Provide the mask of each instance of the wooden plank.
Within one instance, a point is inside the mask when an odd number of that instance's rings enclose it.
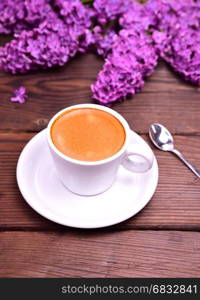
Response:
[[[0,71],[0,87],[1,103],[0,118],[1,122],[0,126],[0,130],[15,130],[38,131],[45,127],[49,119],[58,111],[65,107],[75,104],[93,102],[91,98],[90,84],[94,82],[97,74],[103,63],[102,59],[90,53],[85,55],[78,55],[62,68],[57,67],[52,69],[41,71],[31,72],[24,75],[11,75]],[[199,88],[186,83],[176,76],[173,71],[162,62],[160,62],[159,66],[145,85],[141,92],[128,100],[113,105],[113,109],[121,113],[135,130],[141,133],[147,133],[149,125],[154,122],[160,122],[169,127],[172,132],[178,134],[186,133],[189,134],[199,134],[200,130],[199,123],[200,106],[199,103]],[[12,103],[9,101],[14,89],[21,85],[27,86],[28,100],[24,106],[17,103]]]
[[[199,204],[200,198],[199,179],[176,158],[172,154],[159,151],[152,146],[158,159],[160,175],[158,188],[153,198],[143,211],[133,218],[115,227],[116,228],[151,228],[156,229],[160,228],[171,229],[177,229],[200,230],[200,208]],[[53,228],[54,230],[63,228],[41,217],[28,206],[21,196],[16,183],[15,172],[17,160],[23,147],[33,134],[24,133],[18,134],[0,134],[0,228],[7,228],[48,230]],[[200,168],[200,136],[175,136],[176,147],[181,150],[190,161]],[[143,136],[148,142],[150,141],[146,136]]]
[[[200,239],[200,232],[154,231],[136,231],[132,230],[124,231],[111,231],[77,231],[68,232],[64,231],[59,233],[50,232],[46,233],[32,232],[0,232],[0,277],[193,277],[198,278],[200,275],[200,253],[199,249]]]

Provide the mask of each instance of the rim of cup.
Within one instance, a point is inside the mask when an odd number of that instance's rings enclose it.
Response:
[[[78,165],[92,166],[101,165],[112,161],[121,156],[125,150],[126,150],[129,143],[129,132],[130,128],[126,120],[117,112],[110,108],[96,104],[84,103],[86,104],[79,104],[70,106],[61,110],[54,115],[50,120],[47,127],[47,137],[48,143],[51,149],[59,156],[63,159],[69,162],[74,163]],[[92,161],[84,161],[72,158],[64,154],[59,150],[57,149],[52,140],[51,135],[51,128],[54,123],[58,117],[68,111],[75,109],[79,109],[80,108],[92,108],[101,110],[106,112],[112,115],[119,120],[124,129],[125,133],[125,140],[123,145],[120,150],[111,156],[107,158],[102,160]]]

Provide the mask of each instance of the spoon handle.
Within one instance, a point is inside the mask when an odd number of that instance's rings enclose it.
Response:
[[[180,158],[186,165],[196,176],[200,178],[200,171],[199,171],[189,162],[188,162],[182,154],[182,152],[181,154],[178,150],[174,149],[170,152],[172,152]]]

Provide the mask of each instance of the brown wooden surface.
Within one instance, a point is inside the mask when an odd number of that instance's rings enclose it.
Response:
[[[0,276],[13,277],[65,277],[66,273],[70,277],[167,277],[192,277],[199,276],[200,262],[199,258],[200,242],[200,232],[154,231],[139,231],[135,230],[117,231],[106,230],[97,232],[90,231],[50,232],[4,232],[0,233],[0,259],[5,263],[0,269]]]
[[[200,250],[199,246],[200,214],[200,195],[199,180],[175,157],[171,154],[158,151],[152,146],[158,159],[160,176],[157,190],[147,207],[136,216],[122,223],[107,229],[91,230],[76,230],[55,224],[41,217],[28,206],[21,196],[16,183],[15,174],[17,160],[22,149],[29,139],[37,132],[44,128],[51,116],[61,109],[73,104],[92,102],[89,85],[94,81],[97,74],[102,65],[102,60],[91,53],[83,56],[78,56],[62,68],[56,68],[46,71],[33,72],[25,75],[13,76],[0,71],[0,277],[143,277],[200,277]],[[154,122],[159,122],[167,126],[175,135],[176,146],[200,169],[200,89],[182,81],[164,62],[160,62],[158,67],[141,92],[131,99],[115,104],[113,108],[122,114],[128,121],[133,129],[140,134],[150,143],[147,133],[149,125]],[[26,104],[22,105],[9,102],[13,89],[22,85],[26,86],[29,98]]]

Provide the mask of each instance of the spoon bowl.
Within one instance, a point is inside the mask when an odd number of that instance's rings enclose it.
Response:
[[[174,148],[174,141],[172,136],[168,130],[162,125],[157,123],[150,125],[149,134],[151,139],[155,146],[164,151],[172,151]]]

